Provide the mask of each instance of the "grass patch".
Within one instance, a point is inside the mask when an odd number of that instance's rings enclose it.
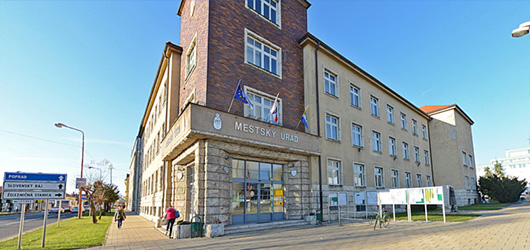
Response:
[[[76,249],[102,245],[104,242],[107,231],[113,217],[113,213],[107,213],[107,215],[102,217],[97,224],[92,224],[92,218],[87,216],[80,219],[76,217],[65,220],[60,222],[60,227],[57,227],[56,223],[48,225],[46,231],[46,235],[45,248],[41,248],[42,240],[42,228],[28,233],[24,233],[22,237],[22,249]],[[0,242],[0,249],[17,249],[18,243],[18,236],[9,240]],[[48,218],[48,220],[53,219],[54,218]]]
[[[463,222],[468,221],[476,217],[480,216],[481,215],[467,214],[446,214],[446,221],[449,222]],[[412,221],[425,221],[425,213],[423,212],[415,212],[417,213],[412,213]],[[439,214],[435,213],[437,214],[428,214],[428,221],[443,221],[443,214]],[[407,213],[396,213],[396,220],[408,220]],[[392,219],[392,215],[390,215],[391,220]]]
[[[460,206],[459,205],[458,210],[498,210],[504,208],[513,204],[514,203],[478,203],[480,204],[476,204],[465,206]]]

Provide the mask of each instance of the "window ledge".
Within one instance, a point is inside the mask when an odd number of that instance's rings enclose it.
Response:
[[[401,130],[404,130],[402,131],[408,132],[408,129],[406,128],[401,128]]]
[[[373,153],[376,153],[382,155],[382,151],[372,150]]]
[[[333,93],[326,92],[324,89],[324,94],[329,96],[333,98],[338,100],[339,98],[339,96],[335,95],[331,94]]]
[[[394,126],[396,125],[394,124],[396,123],[392,122],[387,121],[388,124]]]
[[[247,62],[245,58],[244,62],[245,64],[255,68],[272,76],[276,77],[280,79],[282,79],[282,76],[278,74],[276,74],[265,69],[261,67],[251,63]],[[280,66],[280,72],[281,70],[281,64]]]
[[[371,114],[371,116],[375,118],[380,119],[380,116],[379,115]]]
[[[356,185],[355,188],[364,188],[362,189],[366,188],[366,185]]]
[[[350,104],[350,106],[361,111],[362,111],[362,107],[354,105],[355,104]]]
[[[330,138],[326,138],[327,141],[338,143],[341,143],[341,140],[334,139]]]

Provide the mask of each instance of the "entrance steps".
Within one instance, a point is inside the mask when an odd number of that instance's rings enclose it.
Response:
[[[245,234],[252,233],[256,233],[265,231],[281,229],[290,228],[296,228],[309,226],[305,220],[284,220],[282,221],[269,222],[263,223],[245,224],[241,224],[225,226],[224,231],[224,235]]]

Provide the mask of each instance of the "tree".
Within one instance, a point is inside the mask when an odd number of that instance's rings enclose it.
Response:
[[[100,185],[101,187],[102,181],[96,181],[92,183],[89,183],[84,187],[82,189],[85,193],[87,198],[88,198],[90,209],[92,212],[92,223],[95,224],[97,223],[97,220],[95,212],[95,201]]]
[[[527,183],[526,179],[520,180],[516,177],[506,177],[501,165],[497,160],[492,173],[489,167],[485,168],[485,176],[479,178],[479,191],[484,195],[486,195],[495,200],[502,203],[507,202],[514,202],[518,200],[521,193],[525,190]]]

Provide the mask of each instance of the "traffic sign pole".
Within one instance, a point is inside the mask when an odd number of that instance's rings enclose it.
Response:
[[[26,206],[26,204],[23,204],[22,207],[21,215],[20,220],[19,230],[18,239],[18,249],[21,249],[21,243],[23,230],[25,214]]]
[[[48,214],[49,200],[47,199],[46,198],[45,203],[46,201],[45,206],[46,204],[45,209],[44,217],[43,230],[42,242],[41,247],[44,248],[45,246],[45,241],[46,227]]]
[[[60,200],[59,203],[58,216],[57,223],[57,227],[59,227],[61,213],[62,207],[62,200]]]

